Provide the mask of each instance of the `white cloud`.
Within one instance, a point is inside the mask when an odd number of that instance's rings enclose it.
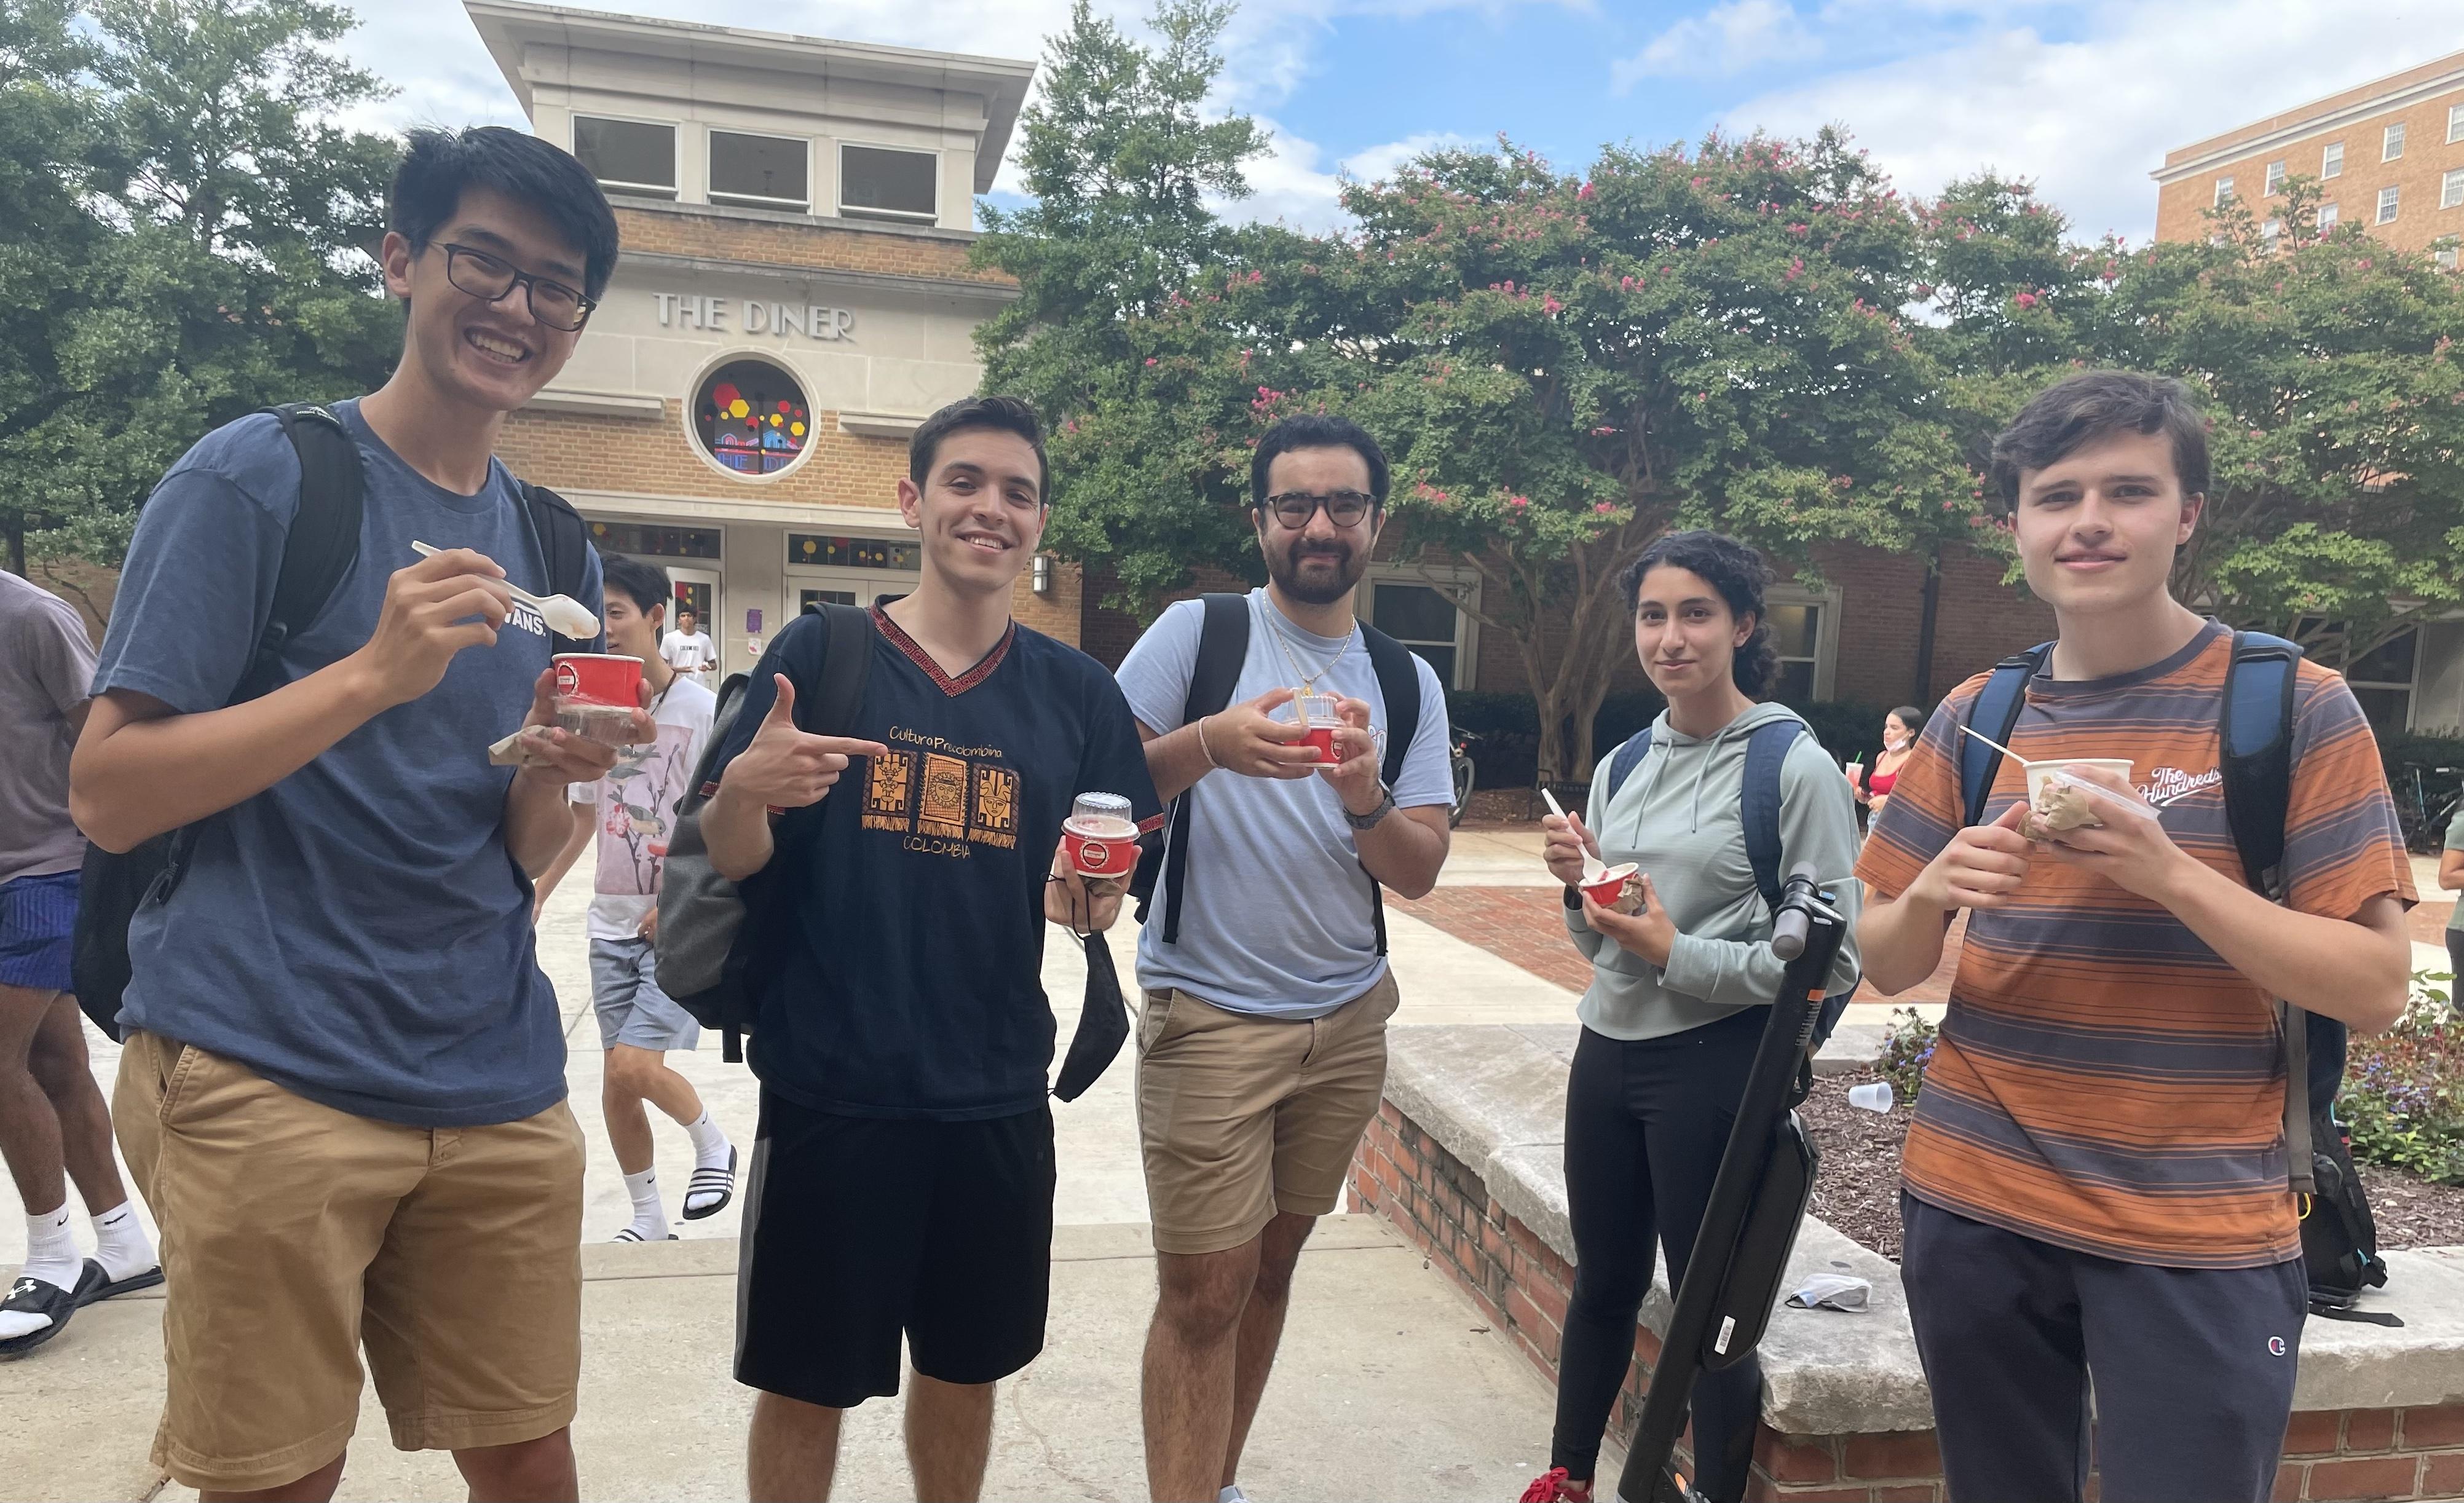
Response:
[[[1731,76],[1755,65],[1810,57],[1820,48],[1805,22],[1785,0],[1726,0],[1706,12],[1684,19],[1660,34],[1634,56],[1616,62],[1611,73],[1614,86],[1622,93],[1645,77]]]
[[[1272,121],[1260,122],[1274,132],[1268,154],[1251,163],[1247,175],[1254,192],[1247,198],[1218,204],[1218,210],[1231,218],[1248,221],[1279,221],[1297,230],[1321,232],[1350,224],[1338,197],[1343,179],[1371,183],[1389,177],[1398,167],[1425,151],[1479,144],[1453,133],[1425,132],[1354,152],[1329,167],[1320,166],[1325,152],[1315,144],[1274,128]]]
[[[2005,26],[1937,50],[1764,95],[1725,112],[1723,125],[1801,135],[1827,123],[1845,123],[1906,191],[1925,194],[1985,166],[2033,179],[2085,237],[2114,230],[2143,240],[2152,232],[2157,186],[2147,177],[2168,151],[2317,98],[2425,61],[2456,45],[2455,34],[2432,35],[2412,0],[2338,0],[2333,4],[2292,5],[2280,0],[2172,0],[2153,6],[2110,0],[2085,14],[2077,40],[2048,40],[2027,26]]]

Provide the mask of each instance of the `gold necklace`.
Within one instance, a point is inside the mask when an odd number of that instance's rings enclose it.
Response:
[[[1335,652],[1314,674],[1304,674],[1281,620],[1272,623],[1272,633],[1287,662],[1297,680],[1300,695],[1312,695],[1317,681],[1332,671],[1348,652],[1358,632],[1357,623]]]

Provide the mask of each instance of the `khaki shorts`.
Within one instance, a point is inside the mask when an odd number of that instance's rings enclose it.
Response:
[[[152,1459],[189,1488],[239,1491],[271,1488],[312,1472],[342,1453],[356,1426],[363,1348],[397,1447],[405,1450],[490,1447],[537,1439],[565,1427],[575,1413],[579,1368],[583,1138],[564,1103],[518,1122],[464,1129],[421,1129],[369,1119],[307,1101],[224,1056],[135,1031],[124,1046],[113,1105],[120,1143],[163,1231],[166,1403]]]
[[[1235,1249],[1259,1234],[1278,1212],[1321,1216],[1335,1209],[1355,1150],[1381,1098],[1387,1060],[1385,1028],[1400,1000],[1391,970],[1373,988],[1331,1013],[1310,1020],[1273,1019],[1228,1011],[1183,991],[1147,991],[1139,1025],[1138,1115],[1155,1247],[1164,1253],[1201,1254]]]

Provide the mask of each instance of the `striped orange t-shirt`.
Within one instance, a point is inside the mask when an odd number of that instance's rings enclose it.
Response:
[[[2275,1004],[2163,907],[2081,869],[2040,855],[2009,908],[1971,912],[1946,1020],[1928,1066],[1903,1158],[1903,1183],[1915,1197],[1961,1215],[2079,1250],[2122,1261],[2177,1267],[2265,1267],[2300,1254],[2282,1137],[2284,1061]],[[2035,678],[2009,745],[2023,760],[2129,757],[2135,785],[2177,845],[2238,882],[2245,880],[2222,803],[2218,721],[2232,634],[2213,622],[2178,653],[2136,673],[2086,682]],[[2305,661],[2299,672],[2285,870],[2290,906],[2341,920],[2381,895],[2414,900],[2410,872],[2370,727],[2342,676]],[[1962,823],[1957,740],[1986,676],[1958,689],[1933,715],[1863,851],[1857,874],[1881,897],[1898,896],[1949,842]],[[2004,759],[1986,811],[1990,820],[2026,795],[2021,763]]]

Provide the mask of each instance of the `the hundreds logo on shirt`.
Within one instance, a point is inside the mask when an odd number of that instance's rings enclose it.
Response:
[[[2195,775],[2174,767],[2160,767],[2152,770],[2149,781],[2138,788],[2143,800],[2152,807],[2163,807],[2203,788],[2220,785],[2222,778],[2221,769],[2211,769]]]

